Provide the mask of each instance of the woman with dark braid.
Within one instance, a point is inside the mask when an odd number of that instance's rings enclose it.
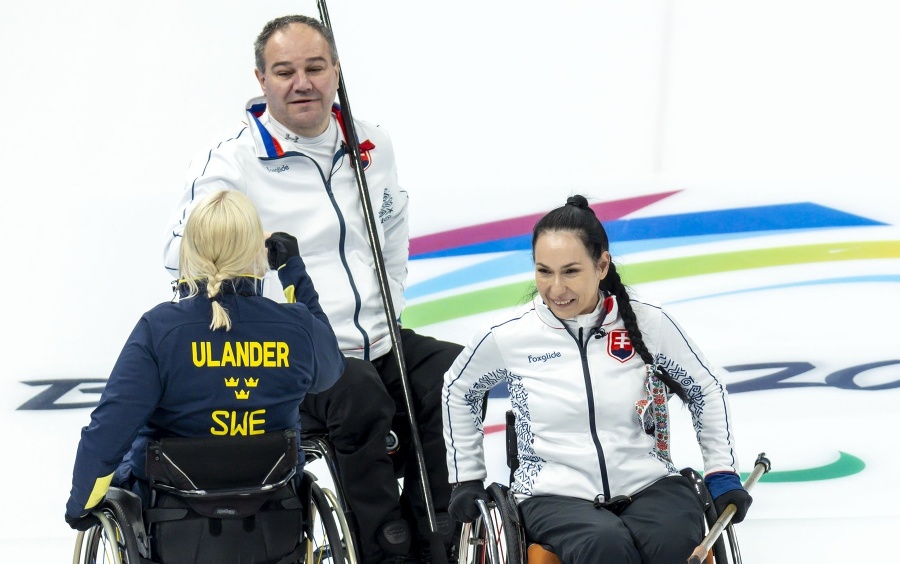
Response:
[[[674,394],[689,408],[704,460],[705,481],[720,513],[731,502],[738,508],[732,523],[742,521],[752,500],[740,483],[727,393],[719,374],[676,322],[662,308],[631,298],[610,258],[607,233],[583,196],[574,196],[535,224],[532,243],[537,293],[532,302],[499,319],[476,335],[446,374],[442,406],[451,484],[455,484],[449,511],[456,520],[469,523],[478,515],[476,500],[487,499],[483,484],[486,474],[483,450],[482,399],[491,388],[505,381],[509,388],[516,429],[519,466],[510,487],[518,501],[527,537],[549,547],[566,564],[685,562],[704,536],[703,510],[691,483],[673,465],[669,449],[668,399]]]

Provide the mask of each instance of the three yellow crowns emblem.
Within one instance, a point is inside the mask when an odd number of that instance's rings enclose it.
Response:
[[[238,387],[240,380],[234,377],[224,378],[225,387],[234,388]],[[243,378],[244,386],[248,388],[254,388],[258,386],[259,378],[251,378]],[[242,400],[249,399],[250,392],[247,390],[240,389],[242,390],[235,390],[235,397]]]

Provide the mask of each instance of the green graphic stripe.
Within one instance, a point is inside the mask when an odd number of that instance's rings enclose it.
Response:
[[[793,470],[787,471],[771,471],[765,474],[760,478],[760,482],[780,483],[787,482],[799,482],[818,481],[834,479],[850,476],[861,472],[865,467],[865,463],[860,459],[850,454],[840,451],[838,460],[832,463],[815,468]],[[741,479],[746,480],[750,473],[741,473]]]
[[[663,260],[623,266],[622,280],[627,284],[634,284],[664,280],[689,276],[786,265],[847,260],[900,258],[900,241],[864,241],[860,242],[836,243],[760,249]]]
[[[690,276],[796,264],[850,260],[900,258],[900,241],[887,240],[821,244],[759,249],[653,261],[622,266],[620,272],[625,283],[631,285]],[[470,292],[409,306],[402,313],[403,326],[413,328],[513,306],[527,301],[533,288],[533,280],[522,281]]]

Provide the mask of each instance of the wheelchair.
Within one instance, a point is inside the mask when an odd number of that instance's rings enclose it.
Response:
[[[526,538],[516,500],[507,486],[495,482],[486,488],[490,502],[478,501],[480,515],[473,523],[463,523],[458,549],[458,564],[560,564],[560,559],[537,540]],[[740,551],[733,525],[729,523],[708,554],[705,564],[742,564]],[[692,469],[687,468],[679,472],[690,480],[700,498],[708,528],[712,528],[718,518],[712,499],[700,475]],[[511,410],[506,412],[506,454],[507,464],[510,469],[510,484],[518,465],[514,415]],[[726,548],[725,537],[729,540]]]
[[[300,445],[306,456],[306,464],[320,461],[328,475],[333,489],[324,488],[323,491],[332,507],[336,509],[335,514],[345,545],[353,546],[357,533],[355,528],[354,513],[342,486],[339,467],[327,429],[316,420],[302,420],[302,429]],[[385,446],[394,468],[394,474],[398,481],[403,478],[406,466],[409,462],[409,450],[405,445],[410,443],[406,413],[396,413],[393,419],[392,426],[385,440]],[[355,549],[348,551],[348,562],[356,564],[358,557]]]
[[[100,523],[77,536],[73,564],[110,563],[146,564],[162,562],[258,563],[285,564],[297,563],[356,564],[357,558],[348,526],[336,494],[318,485],[316,477],[307,470],[297,475],[298,449],[298,438],[295,430],[288,430],[246,437],[168,438],[151,442],[147,450],[148,504],[130,490],[111,487],[104,500],[92,511]]]

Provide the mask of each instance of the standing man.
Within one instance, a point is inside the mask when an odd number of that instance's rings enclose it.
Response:
[[[339,81],[339,61],[332,33],[316,19],[298,15],[281,17],[266,24],[255,42],[256,75],[264,96],[248,102],[245,123],[198,156],[191,165],[183,194],[170,221],[164,253],[166,268],[177,277],[178,253],[184,224],[200,196],[217,189],[239,190],[249,195],[258,208],[265,231],[294,233],[310,276],[319,291],[320,302],[335,331],[347,364],[343,376],[329,391],[308,396],[301,408],[305,428],[327,427],[341,473],[341,480],[355,521],[362,562],[402,562],[411,555],[428,560],[417,540],[428,532],[417,468],[409,464],[402,496],[385,443],[398,407],[405,405],[401,381],[392,346],[358,190],[348,151],[340,108],[334,104]],[[438,523],[452,527],[445,513],[450,495],[439,405],[443,375],[461,351],[460,345],[444,342],[403,329],[400,333]],[[377,228],[396,313],[403,311],[408,258],[408,194],[399,187],[392,144],[385,130],[358,120],[354,122],[367,181],[378,220]],[[284,301],[277,276],[271,271],[264,285],[268,296]],[[449,545],[451,532],[442,527]]]

